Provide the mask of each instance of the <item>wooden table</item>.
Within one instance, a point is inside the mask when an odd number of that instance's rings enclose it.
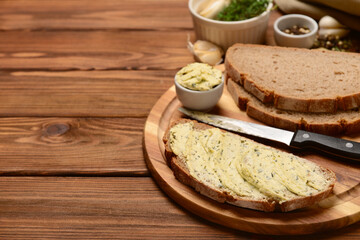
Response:
[[[80,0],[45,1],[41,0],[1,0],[0,5],[0,204],[0,239],[152,239],[289,239],[289,237],[263,236],[234,230],[214,224],[196,216],[180,206],[163,193],[151,177],[144,160],[142,144],[144,125],[146,118],[155,102],[173,84],[173,76],[179,68],[194,60],[186,48],[187,33],[194,37],[186,0],[104,0],[100,1]],[[360,239],[360,223],[336,231],[308,236],[295,236],[294,239]],[[272,32],[268,31],[268,44],[273,44]],[[279,13],[274,12],[271,17],[270,26]]]

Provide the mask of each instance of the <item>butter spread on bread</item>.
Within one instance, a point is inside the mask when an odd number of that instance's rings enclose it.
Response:
[[[183,120],[169,128],[163,141],[168,145],[168,151],[172,151],[171,159],[174,172],[178,179],[207,195],[206,190],[224,194],[225,201],[240,206],[266,211],[273,211],[277,209],[287,211],[310,205],[324,198],[330,193],[335,181],[335,175],[330,171],[322,168],[314,163],[296,156],[261,144],[241,136],[199,123],[195,121]],[[216,194],[210,194],[214,200],[218,200]],[[272,207],[261,207],[261,204]],[[181,160],[181,164],[175,162]],[[193,185],[191,181],[198,183]]]
[[[265,196],[256,188],[243,179],[237,170],[236,167],[237,160],[242,153],[242,149],[246,149],[248,146],[248,142],[244,141],[235,141],[229,136],[218,129],[214,128],[196,131],[193,127],[193,123],[189,122],[184,124],[179,124],[170,129],[170,144],[171,148],[176,155],[181,156],[185,159],[186,164],[191,174],[200,181],[222,188],[230,190],[230,193],[234,193],[242,196],[246,196],[256,198],[265,198]]]

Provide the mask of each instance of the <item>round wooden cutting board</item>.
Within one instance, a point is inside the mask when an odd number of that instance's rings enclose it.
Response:
[[[176,109],[181,106],[176,96],[175,88],[171,87],[156,103],[150,113],[146,122],[144,132],[144,152],[147,164],[155,180],[165,193],[186,209],[210,221],[236,229],[255,233],[276,235],[307,234],[337,229],[354,223],[360,220],[360,163],[331,158],[327,158],[308,152],[298,152],[294,153],[317,163],[336,172],[337,181],[332,195],[318,204],[305,208],[286,213],[267,213],[238,207],[217,202],[201,195],[191,188],[176,180],[171,169],[167,165],[164,157],[164,145],[162,141],[162,137],[170,122],[184,116]],[[224,93],[216,107],[212,111],[212,113],[252,122],[258,122],[250,118],[238,108],[225,88]],[[347,138],[360,142],[360,134]]]

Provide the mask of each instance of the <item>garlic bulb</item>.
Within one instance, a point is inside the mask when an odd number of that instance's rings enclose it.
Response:
[[[222,49],[216,45],[210,42],[201,40],[197,40],[194,44],[188,39],[188,48],[192,54],[193,54],[196,61],[209,64],[210,65],[216,65],[220,64],[223,60],[223,58],[222,57],[224,53]]]
[[[230,4],[230,0],[204,0],[199,6],[197,10],[200,15],[204,17],[212,19],[216,17],[217,14]]]
[[[340,38],[342,38],[346,36],[350,31],[347,27],[343,25],[334,18],[330,16],[324,16],[324,17],[320,19],[319,24],[320,29],[319,30],[319,35],[321,38],[325,38],[330,35],[337,36]]]
[[[337,28],[347,28],[339,22],[334,18],[330,16],[325,16],[320,19],[319,24],[320,28],[332,29]]]

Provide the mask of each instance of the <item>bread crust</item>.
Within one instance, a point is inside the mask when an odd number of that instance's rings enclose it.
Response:
[[[301,197],[297,198],[284,202],[283,203],[279,205],[280,209],[282,212],[286,212],[310,206],[324,199],[331,193],[334,186],[336,177],[334,172],[324,168],[321,169],[328,178],[329,181],[330,179],[333,183],[325,190],[315,195],[306,197]]]
[[[227,88],[234,101],[242,111],[246,111],[247,115],[268,125],[288,130],[295,131],[300,129],[313,132],[330,135],[350,134],[355,133],[360,131],[360,112],[358,118],[351,121],[345,119],[329,121],[325,123],[323,122],[316,122],[308,120],[313,116],[318,114],[316,113],[303,113],[298,119],[290,118],[291,111],[281,111],[281,113],[277,113],[268,109],[273,106],[268,106],[260,102],[256,104],[253,102],[258,100],[253,98],[245,91],[241,91],[242,86],[236,83],[231,78],[227,78]],[[338,113],[324,113],[329,116],[337,114]]]
[[[277,211],[286,212],[312,205],[320,201],[329,195],[333,189],[336,178],[334,173],[327,169],[322,168],[328,178],[332,183],[327,189],[315,195],[306,197],[300,197],[284,202],[280,203],[272,199],[256,200],[247,197],[235,196],[223,190],[208,186],[194,178],[190,173],[181,157],[175,155],[171,150],[169,141],[170,135],[170,129],[177,124],[189,122],[193,122],[195,128],[202,129],[213,128],[210,126],[193,120],[185,119],[179,119],[179,120],[172,122],[164,134],[163,141],[165,145],[165,154],[167,163],[172,170],[176,179],[177,179],[182,183],[191,187],[201,194],[214,200],[221,203],[228,203],[240,207],[256,210],[267,212],[272,212]]]
[[[290,52],[295,51],[318,51],[320,50],[315,50],[288,48],[281,47],[260,45],[244,44],[236,44],[228,49],[225,60],[225,68],[228,73],[228,76],[244,87],[244,89],[264,103],[273,105],[276,109],[288,110],[307,113],[313,112],[318,113],[322,112],[329,113],[334,113],[340,110],[348,110],[356,108],[360,106],[360,92],[351,95],[339,96],[333,99],[324,97],[324,98],[309,99],[307,98],[300,98],[289,95],[284,95],[268,90],[257,83],[251,76],[251,74],[245,72],[235,66],[236,60],[231,56],[235,49],[240,47],[253,48],[271,48],[275,51],[285,49]],[[342,53],[345,54],[355,55],[355,53]]]

